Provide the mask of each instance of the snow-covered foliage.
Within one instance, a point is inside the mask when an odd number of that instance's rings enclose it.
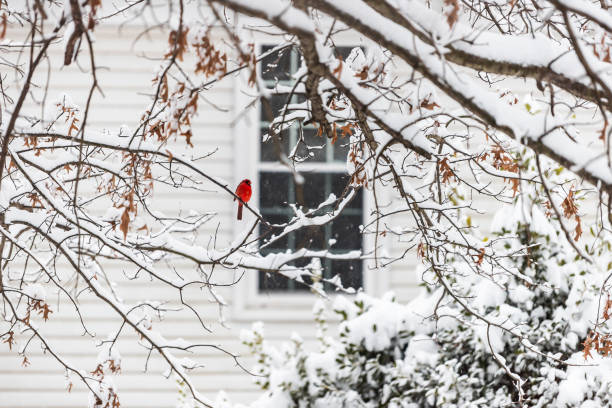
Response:
[[[544,407],[609,406],[612,386],[612,364],[599,353],[593,360],[585,361],[581,343],[586,339],[589,319],[596,313],[599,288],[594,284],[602,278],[586,261],[577,259],[560,234],[534,206],[528,220],[518,211],[515,218],[500,212],[504,219],[497,235],[497,244],[516,254],[506,260],[504,267],[517,273],[496,279],[492,276],[466,273],[467,263],[452,259],[453,278],[448,281],[458,297],[457,301],[444,295],[446,289],[435,282],[435,277],[426,272],[423,279],[430,282],[416,299],[406,304],[399,304],[390,293],[379,299],[361,293],[352,298],[339,297],[332,303],[320,301],[313,313],[318,323],[317,348],[306,347],[296,334],[281,347],[266,341],[262,324],[258,324],[243,333],[243,340],[257,357],[255,373],[264,377],[255,380],[265,392],[251,407],[476,407],[507,407],[519,402],[526,407]],[[328,333],[326,321],[332,315],[340,318],[337,333]],[[475,314],[470,314],[459,302],[466,302]],[[527,253],[521,251],[527,242],[531,243]],[[520,377],[520,394],[514,376]],[[473,315],[483,316],[490,324]]]

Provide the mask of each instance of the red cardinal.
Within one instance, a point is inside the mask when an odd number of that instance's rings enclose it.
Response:
[[[251,182],[248,178],[241,181],[236,190],[235,193],[241,200],[238,204],[237,220],[241,220],[242,218],[243,204],[249,201],[252,195]],[[234,202],[236,199],[234,197]]]

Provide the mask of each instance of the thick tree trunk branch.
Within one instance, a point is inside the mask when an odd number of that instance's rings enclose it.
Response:
[[[497,59],[488,58],[477,53],[478,46],[471,47],[474,52],[470,52],[456,47],[452,42],[444,46],[448,50],[444,54],[444,58],[450,62],[479,71],[495,74],[525,78],[530,78],[544,82],[549,82],[578,97],[598,104],[603,100],[608,109],[612,110],[612,101],[608,98],[606,93],[592,87],[588,84],[569,77],[562,72],[555,72],[551,66],[554,60],[545,65],[533,65],[517,63],[511,60]],[[430,45],[434,45],[431,33],[427,33],[417,27],[385,0],[364,0],[369,6],[386,18],[406,28],[424,42]],[[317,2],[317,7],[325,7],[326,1]]]
[[[484,101],[478,100],[477,96],[465,93],[441,74],[442,69],[436,71],[428,64],[434,61],[431,56],[417,54],[412,44],[400,44],[385,34],[384,27],[362,19],[366,13],[350,12],[351,8],[343,8],[339,3],[323,0],[310,0],[307,5],[335,18],[391,51],[395,55],[402,59],[462,106],[478,116],[486,123],[539,153],[546,155],[565,167],[572,169],[577,174],[592,184],[602,186],[603,190],[609,191],[612,187],[612,172],[608,169],[588,163],[579,163],[573,160],[574,152],[562,152],[554,148],[558,142],[548,140],[548,135],[552,129],[544,130],[537,135],[534,129],[529,129],[527,134],[519,134],[507,119],[493,114]],[[309,18],[305,13],[289,7],[276,14],[265,12],[258,6],[241,0],[213,0],[244,14],[264,19],[284,30],[300,37],[304,46],[304,57],[308,60],[316,49],[313,45],[315,41],[314,29],[305,25],[294,25],[295,15],[288,19],[287,13],[300,13],[302,18]],[[356,106],[361,108],[370,116],[386,131],[407,147],[428,157],[428,153],[406,141],[374,112],[366,106],[335,78],[326,65],[322,64],[310,68],[317,74],[327,78],[342,89]],[[496,66],[499,71],[516,72],[517,67],[508,66],[498,62]],[[412,40],[406,37],[405,42],[418,41],[418,36]],[[444,64],[439,59],[437,64]],[[424,61],[425,56],[428,60]]]

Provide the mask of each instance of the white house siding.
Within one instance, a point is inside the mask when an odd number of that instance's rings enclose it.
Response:
[[[123,123],[134,128],[141,114],[151,101],[147,95],[153,92],[151,81],[155,64],[137,57],[136,52],[158,57],[166,49],[167,39],[153,32],[151,41],[143,40],[131,51],[131,41],[139,31],[133,28],[122,29],[101,27],[95,31],[99,83],[106,97],[96,93],[87,126],[95,129],[106,128],[117,130]],[[87,395],[78,380],[74,380],[74,388],[68,393],[62,367],[49,355],[43,355],[38,345],[31,346],[28,355],[31,364],[28,368],[21,367],[21,359],[4,344],[0,349],[0,407],[82,407],[86,405]],[[198,154],[218,148],[213,157],[206,160],[205,167],[211,175],[231,180],[234,166],[232,121],[233,79],[228,79],[216,85],[206,96],[228,112],[220,112],[202,100],[199,116],[194,125],[194,150]],[[121,375],[117,379],[122,407],[172,407],[178,396],[174,381],[164,379],[161,374],[164,369],[155,355],[149,363],[149,373],[143,374],[146,355],[132,334],[126,330],[127,338],[118,343],[123,358]],[[51,347],[65,358],[71,365],[90,371],[94,369],[97,352],[95,341],[84,335],[69,306],[65,302],[52,305],[53,317],[40,328],[48,336]],[[242,351],[238,337],[239,329],[228,330],[214,325],[218,310],[200,294],[195,294],[196,306],[215,332],[206,336],[190,316],[176,314],[166,321],[154,324],[168,337],[182,337],[193,341],[224,345],[228,350]],[[203,394],[213,396],[219,389],[231,389],[237,399],[248,400],[255,390],[249,378],[224,355],[211,349],[198,353],[197,358],[206,364],[206,368],[193,376]],[[230,199],[220,194],[210,193],[177,196],[175,192],[160,187],[156,191],[153,206],[169,213],[192,210],[217,212],[222,224],[217,242],[224,246],[232,235],[234,209]],[[75,103],[84,108],[91,78],[89,73],[80,71],[76,65],[61,67],[61,54],[52,55],[53,80],[48,97],[51,102],[62,92],[69,94]],[[127,304],[140,300],[170,300],[176,305],[177,296],[162,285],[143,278],[131,282],[120,278],[121,271],[111,266],[109,270],[121,280],[118,291]],[[118,327],[114,314],[109,308],[88,296],[79,298],[87,327],[101,340]],[[202,227],[201,236],[206,237],[214,232],[216,224]],[[87,61],[86,48],[81,50],[81,60]],[[232,290],[226,290],[224,296],[231,301]],[[276,334],[280,336],[286,331],[277,327]],[[183,140],[178,140],[177,146],[185,145]],[[172,265],[180,269],[182,265]]]

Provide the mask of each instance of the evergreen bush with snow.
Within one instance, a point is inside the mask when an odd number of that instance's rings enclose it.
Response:
[[[390,293],[379,300],[361,293],[353,298],[339,297],[332,304],[319,302],[314,311],[318,325],[318,351],[308,350],[296,334],[281,348],[271,346],[265,339],[262,324],[254,325],[253,330],[244,332],[243,340],[258,357],[257,373],[261,375],[256,381],[266,392],[251,407],[477,407],[505,407],[519,404],[531,407],[607,406],[611,404],[612,371],[609,362],[596,352],[586,362],[582,344],[588,334],[590,322],[597,314],[601,277],[584,261],[578,258],[561,235],[536,206],[527,209],[520,202],[515,207],[515,216],[497,215],[496,244],[508,254],[506,265],[500,265],[504,273],[481,275],[465,270],[469,265],[457,259],[452,261],[454,281],[448,281],[458,298],[446,296],[445,289],[428,270],[423,272],[424,289],[420,296],[406,305],[397,303]],[[337,335],[328,336],[326,322],[331,312],[340,317]]]

